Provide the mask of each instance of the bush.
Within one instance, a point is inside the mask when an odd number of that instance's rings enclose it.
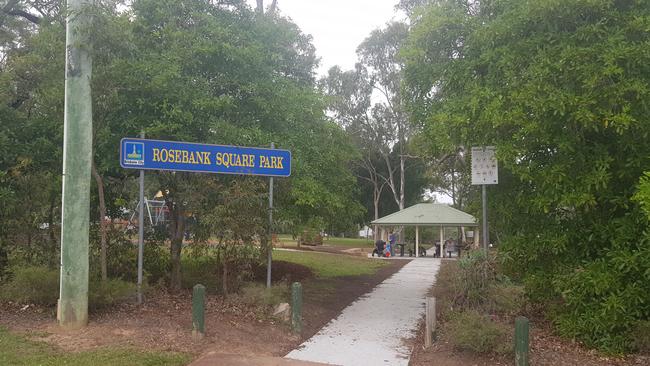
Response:
[[[458,349],[465,350],[481,354],[495,353],[502,354],[507,354],[513,352],[513,346],[510,330],[504,325],[493,321],[488,317],[482,315],[476,311],[472,310],[469,310],[456,314],[445,326],[450,343]]]
[[[116,279],[110,279],[104,282],[100,281],[92,281],[89,285],[89,307],[95,309],[110,306],[126,300],[130,297],[134,296],[137,288],[135,284]]]
[[[647,320],[639,322],[635,328],[633,333],[634,343],[638,351],[645,353],[650,353],[650,321]]]
[[[518,286],[508,282],[507,280],[503,282],[494,284],[489,288],[488,295],[491,311],[495,313],[506,315],[517,315],[523,307],[524,303],[525,303],[524,290],[523,286]]]
[[[181,256],[181,270],[182,274],[181,279],[181,286],[186,289],[191,289],[194,285],[199,284],[206,286],[206,290],[211,293],[216,293],[219,289],[217,273],[218,268],[217,259],[212,256],[202,256],[202,257],[187,255]]]
[[[137,244],[131,241],[129,234],[122,231],[121,229],[114,228],[108,231],[107,260],[107,267],[108,277],[122,280],[130,282],[136,282],[137,278],[137,258],[138,248]],[[152,284],[156,284],[162,280],[167,279],[169,270],[169,252],[162,244],[165,240],[160,240],[157,236],[156,232],[148,232],[144,247],[144,253],[143,270],[148,283]],[[98,225],[91,226],[90,237],[90,266],[91,278],[100,278],[100,243],[99,238]]]
[[[470,251],[467,256],[462,258],[458,262],[458,276],[454,282],[454,286],[455,292],[454,301],[457,306],[467,309],[475,309],[482,308],[489,304],[489,291],[496,283],[496,265],[494,259],[481,250]]]
[[[243,303],[251,305],[262,305],[273,306],[288,301],[289,293],[289,286],[285,283],[281,283],[274,285],[268,290],[265,285],[250,283],[242,287],[239,298]]]
[[[562,301],[551,315],[561,335],[582,340],[588,346],[597,348],[609,354],[617,354],[634,351],[633,331],[639,322],[646,321],[650,312],[650,285],[645,281],[637,282],[639,278],[643,278],[650,270],[650,248],[643,248],[637,251],[614,249],[607,253],[606,257],[594,261],[566,274],[557,275],[553,284],[562,297]]]
[[[6,301],[12,301],[21,304],[34,304],[46,306],[55,306],[59,297],[59,271],[45,267],[32,266],[28,267],[17,267],[13,268],[13,275],[9,281],[0,288],[0,299]],[[98,280],[91,280],[89,284],[89,308],[99,308],[115,304],[126,299],[134,294],[136,288],[135,284],[116,279],[111,279],[106,282],[102,282]]]
[[[7,283],[0,288],[0,299],[23,304],[56,305],[59,295],[59,271],[45,267],[32,266],[26,267],[14,267],[12,270],[13,275]]]

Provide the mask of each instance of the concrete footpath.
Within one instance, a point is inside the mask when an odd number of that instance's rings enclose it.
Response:
[[[440,259],[420,258],[411,261],[398,272],[380,284],[369,293],[361,297],[349,306],[335,319],[329,323],[315,335],[284,357],[291,359],[346,366],[381,365],[408,365],[411,349],[404,341],[415,337],[419,321],[424,313],[425,296],[434,283],[440,266]]]
[[[190,366],[328,366],[324,364],[292,360],[277,357],[255,356],[251,356],[228,354],[223,354],[215,352],[209,352],[190,364]]]

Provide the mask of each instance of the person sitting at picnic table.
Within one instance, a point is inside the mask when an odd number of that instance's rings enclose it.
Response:
[[[384,251],[386,243],[383,240],[379,239],[375,242],[375,248],[372,253],[373,258],[376,253],[379,257],[380,257],[384,255]]]

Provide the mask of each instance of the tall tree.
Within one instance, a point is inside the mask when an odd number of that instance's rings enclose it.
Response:
[[[368,68],[372,87],[380,94],[381,100],[372,107],[372,122],[368,127],[369,132],[373,133],[373,139],[378,145],[387,170],[387,177],[383,177],[400,209],[404,209],[405,199],[405,177],[406,161],[409,157],[407,150],[408,143],[412,130],[403,102],[401,90],[401,71],[403,67],[403,63],[399,57],[399,52],[408,34],[408,25],[398,22],[391,22],[383,29],[374,30],[359,47],[357,51],[361,64]],[[399,149],[399,166],[395,168],[389,158],[393,145]],[[395,178],[395,172],[399,173],[399,178]]]
[[[650,20],[650,4],[644,1],[574,0],[559,2],[550,0],[536,1],[499,0],[475,2],[444,0],[434,2],[412,20],[414,24],[407,51],[406,78],[412,101],[411,111],[425,122],[425,131],[441,132],[456,146],[496,145],[500,168],[499,185],[491,189],[491,222],[505,252],[506,268],[525,280],[529,293],[535,300],[556,304],[551,315],[561,334],[582,339],[588,344],[610,352],[630,350],[630,340],[637,323],[650,317],[650,288],[646,279],[650,264],[647,255],[647,219],[633,197],[641,175],[650,167],[650,149],[645,137],[650,133],[649,112],[647,104],[650,56],[646,42],[647,25]]]

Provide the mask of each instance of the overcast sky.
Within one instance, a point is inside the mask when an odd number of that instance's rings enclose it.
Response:
[[[289,17],[306,33],[312,35],[317,54],[321,60],[318,74],[324,75],[330,67],[338,65],[345,69],[352,69],[356,61],[356,48],[369,34],[373,30],[382,26],[393,19],[404,19],[404,13],[394,11],[394,7],[398,0],[277,0],[279,8],[282,14]],[[255,7],[256,0],[248,0],[251,6]],[[271,3],[271,0],[265,0],[265,6]]]

